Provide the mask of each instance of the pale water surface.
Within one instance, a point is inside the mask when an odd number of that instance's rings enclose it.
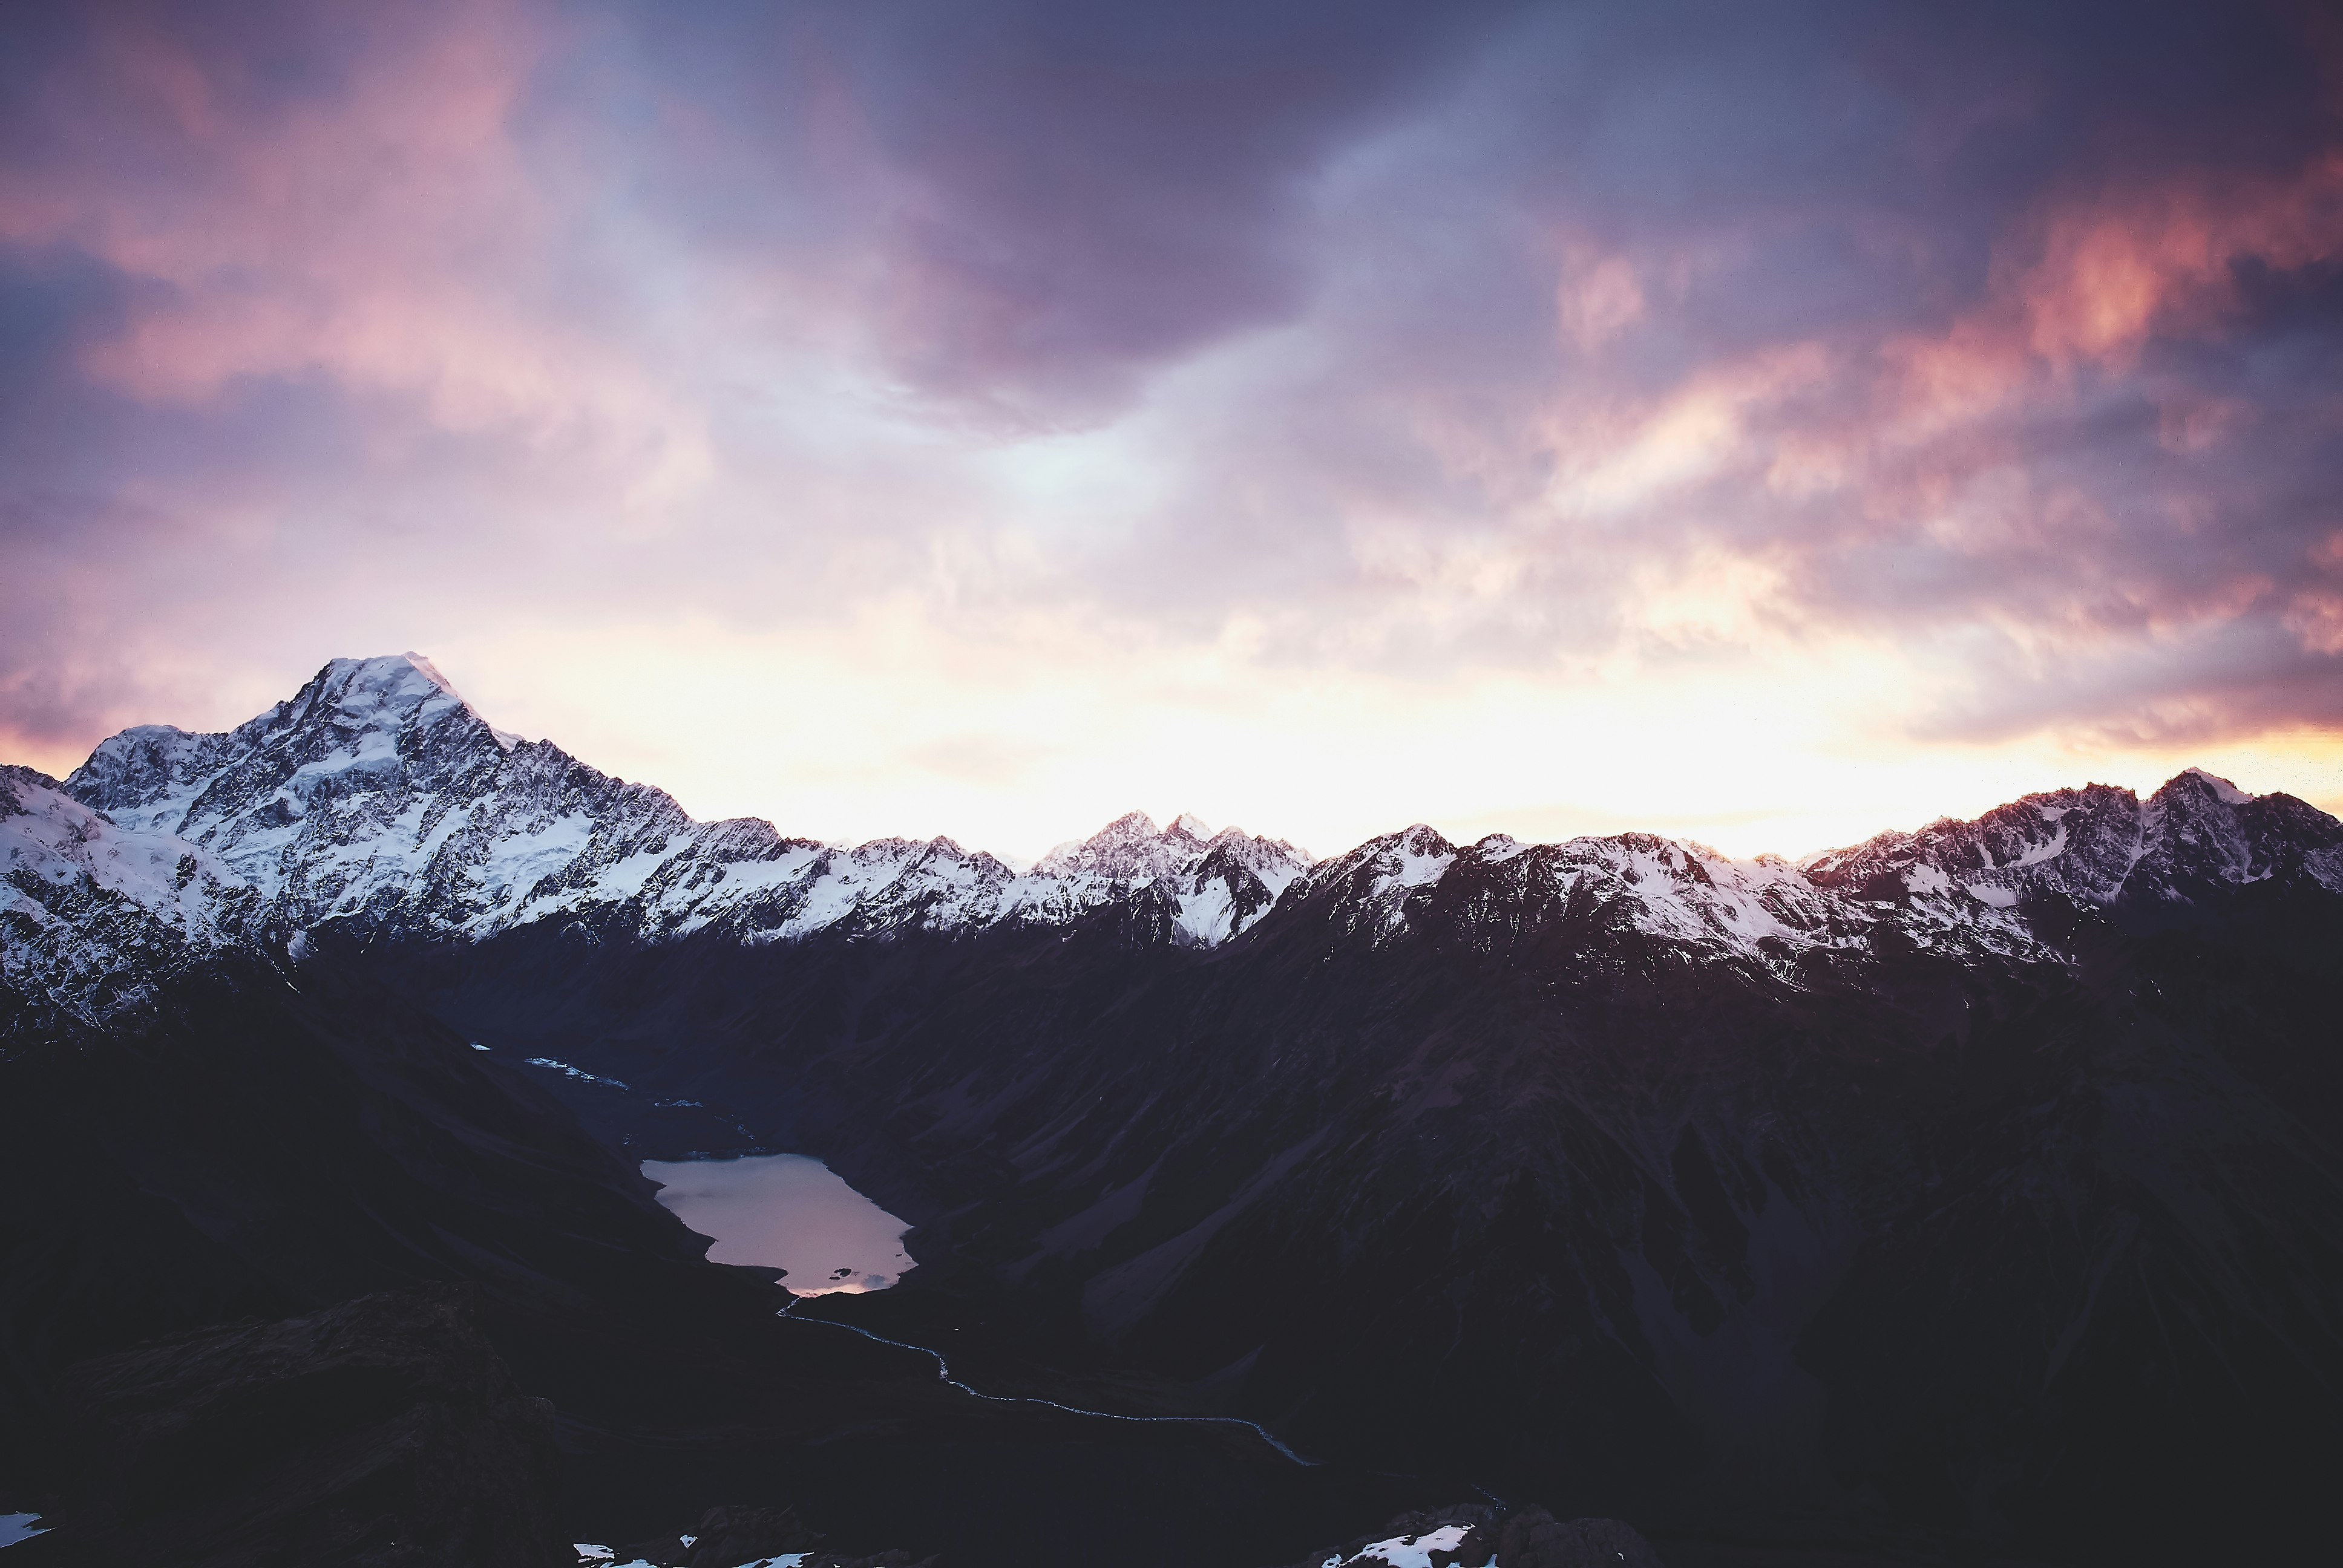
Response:
[[[712,1261],[783,1268],[785,1286],[798,1296],[886,1290],[914,1266],[900,1244],[908,1225],[856,1191],[817,1159],[793,1153],[716,1161],[643,1161],[641,1171],[662,1187],[657,1198],[696,1232],[715,1239],[708,1255]]]

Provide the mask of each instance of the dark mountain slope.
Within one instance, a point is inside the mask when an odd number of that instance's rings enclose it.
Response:
[[[61,1563],[78,1568],[125,1568],[166,1562],[176,1568],[246,1568],[255,1563],[353,1564],[371,1568],[435,1568],[447,1563],[497,1563],[502,1568],[568,1568],[576,1554],[558,1521],[558,1466],[551,1405],[524,1395],[476,1324],[478,1287],[436,1285],[371,1295],[285,1322],[241,1322],[178,1334],[69,1368],[63,1381],[73,1429],[66,1523],[16,1551],[11,1568]]]
[[[46,1368],[163,1332],[246,1314],[275,1316],[382,1288],[439,1278],[485,1281],[507,1322],[529,1324],[511,1348],[542,1363],[537,1391],[618,1399],[563,1362],[582,1348],[553,1325],[622,1316],[627,1306],[673,1297],[734,1300],[734,1316],[752,1312],[755,1283],[699,1262],[702,1244],[651,1201],[649,1184],[591,1141],[532,1083],[480,1055],[369,983],[315,963],[297,974],[230,959],[201,963],[159,982],[150,1009],[113,1017],[103,1031],[61,1020],[10,1037],[0,1078],[0,1144],[14,1200],[5,1211],[6,1347],[15,1389],[30,1393]]]
[[[1296,1467],[1241,1431],[1109,1425],[1037,1409],[984,1404],[940,1384],[929,1360],[819,1326],[778,1322],[779,1292],[749,1272],[705,1264],[704,1244],[657,1205],[635,1167],[590,1139],[522,1064],[450,1030],[334,950],[253,911],[196,845],[121,829],[19,769],[0,778],[8,865],[0,896],[0,1353],[5,1356],[0,1482],[32,1502],[65,1496],[57,1379],[78,1359],[220,1320],[307,1313],[348,1297],[432,1280],[477,1283],[487,1335],[525,1391],[558,1406],[570,1526],[588,1537],[638,1539],[723,1502],[777,1507],[794,1501],[839,1540],[949,1545],[969,1565],[1061,1554],[1136,1518],[1149,1523],[1132,1562],[1175,1561],[1210,1541],[1259,1536],[1271,1557],[1411,1499],[1385,1481]]]
[[[2243,889],[2220,922],[2092,913],[2055,894],[2021,910],[2039,945],[2011,953],[1904,940],[1893,926],[1859,946],[1721,954],[1649,930],[1637,906],[1466,857],[1363,941],[1360,890],[1321,879],[1222,950],[1174,950],[1100,920],[1057,939],[999,934],[629,951],[565,968],[554,931],[397,960],[399,975],[470,1026],[518,1029],[538,998],[536,1048],[635,1085],[599,1096],[608,1127],[651,1137],[640,1103],[678,1094],[725,1108],[761,1141],[822,1151],[878,1192],[927,1195],[912,1249],[934,1271],[867,1311],[907,1322],[940,1275],[968,1312],[970,1267],[1042,1334],[1072,1328],[1262,1421],[1312,1452],[1457,1477],[1574,1509],[1741,1532],[1908,1529],[2110,1561],[2198,1530],[2235,1540],[2239,1507],[2274,1533],[2304,1522],[2308,1470],[2342,1453],[2331,1395],[2343,1371],[2343,1148],[2338,1148],[2337,902],[2295,883]]]
[[[0,1066],[0,1137],[12,1193],[0,1231],[9,1371],[6,1473],[18,1490],[65,1491],[44,1469],[63,1449],[51,1383],[67,1363],[164,1332],[247,1315],[273,1318],[379,1288],[438,1279],[478,1282],[488,1334],[527,1392],[552,1399],[561,1416],[573,1527],[631,1540],[723,1500],[806,1503],[819,1524],[842,1538],[950,1544],[974,1564],[1061,1550],[1135,1516],[1159,1522],[1138,1563],[1220,1536],[1259,1534],[1271,1555],[1409,1495],[1350,1475],[1295,1471],[1253,1440],[1212,1432],[1116,1427],[972,1402],[937,1384],[929,1362],[845,1334],[775,1322],[776,1292],[743,1273],[698,1261],[703,1243],[648,1200],[648,1184],[591,1141],[532,1083],[329,962],[316,957],[291,971],[206,967],[161,986],[153,1018],[71,1038],[15,1036]]]

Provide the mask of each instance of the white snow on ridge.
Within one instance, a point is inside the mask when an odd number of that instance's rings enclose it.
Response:
[[[45,884],[88,883],[136,904],[189,938],[202,942],[221,940],[216,920],[222,892],[243,890],[243,880],[216,857],[199,847],[169,836],[126,829],[56,789],[37,782],[25,770],[16,770],[14,781],[0,777],[0,790],[8,790],[16,809],[0,817],[0,876],[14,884],[22,876]],[[0,909],[37,904],[22,889],[0,884]]]
[[[2212,790],[2216,797],[2224,803],[2234,806],[2248,804],[2257,798],[2244,791],[2228,780],[2218,777],[2200,768],[2192,767],[2186,769],[2180,777],[2196,779]]]
[[[882,839],[848,849],[784,837],[760,819],[696,822],[662,791],[601,775],[553,747],[496,731],[420,654],[331,661],[291,700],[224,735],[141,726],[107,740],[44,808],[38,830],[15,817],[18,861],[52,883],[86,875],[183,931],[216,926],[228,904],[301,926],[347,918],[397,930],[475,938],[549,919],[663,940],[709,930],[755,943],[916,929],[956,933],[999,926],[1066,927],[1099,907],[1146,898],[1171,911],[1171,940],[1211,948],[1247,931],[1283,898],[1338,900],[1380,941],[1422,911],[1455,905],[1459,918],[1519,921],[1518,898],[1547,910],[1582,906],[1674,942],[1735,950],[1779,967],[1785,949],[1857,946],[1891,918],[1920,940],[2009,949],[2033,942],[2017,908],[2046,893],[2103,905],[2144,885],[2175,890],[2191,878],[2248,882],[2292,867],[2343,891],[2343,826],[2293,802],[2287,834],[2269,830],[2273,807],[2199,769],[2177,776],[2148,801],[2102,785],[2032,796],[1971,823],[1946,821],[1792,865],[1773,857],[1735,861],[1695,845],[1637,833],[1535,846],[1494,834],[1463,850],[1421,823],[1314,866],[1294,846],[1182,815],[1165,829],[1135,811],[1024,868],[945,839]],[[0,900],[37,925],[50,906],[18,889]]]
[[[41,1514],[33,1513],[0,1513],[0,1547],[8,1546],[46,1533],[48,1528],[40,1524]]]
[[[1403,832],[1392,853],[1392,864],[1379,874],[1383,887],[1407,889],[1435,882],[1456,859],[1455,848],[1421,823]]]
[[[166,835],[126,829],[65,795],[31,769],[0,766],[0,974],[23,995],[41,999],[92,1022],[146,996],[156,975],[182,959],[236,943],[254,895],[224,863],[199,847]]]
[[[663,792],[607,778],[546,744],[527,744],[492,729],[421,655],[330,662],[293,700],[225,735],[197,736],[155,725],[126,731],[100,746],[67,788],[118,821],[176,834],[202,848],[297,923],[349,917],[473,937],[543,920],[594,917],[667,938],[715,927],[750,940],[798,940],[827,930],[968,929],[999,923],[1061,924],[1137,889],[1168,883],[1184,940],[1210,945],[1254,920],[1305,868],[1292,847],[1228,829],[1214,837],[1191,814],[1162,829],[1135,812],[1022,871],[950,842],[884,839],[846,849],[784,839],[761,820],[695,823]]]
[[[558,1071],[570,1078],[631,1092],[630,1086],[619,1081],[592,1073],[555,1059],[544,1057],[532,1057],[525,1059],[528,1064]],[[475,1043],[474,1050],[487,1049]]]
[[[1463,1525],[1450,1525],[1415,1536],[1401,1536],[1370,1543],[1353,1555],[1337,1554],[1327,1558],[1321,1568],[1432,1568],[1432,1553],[1438,1552],[1454,1553],[1463,1543],[1469,1529]],[[1493,1553],[1487,1563],[1473,1568],[1491,1568],[1496,1560]]]
[[[1765,958],[1768,940],[1795,948],[1849,946],[1862,922],[1813,886],[1797,868],[1775,857],[1735,860],[1702,846],[1638,835],[1615,838],[1578,839],[1541,852],[1551,877],[1575,895],[1621,903],[1636,913],[1638,928],[1690,945],[1725,949],[1754,958]]]
[[[2288,796],[2254,796],[2199,768],[2175,776],[2146,800],[2125,789],[2096,784],[2026,797],[1971,821],[1943,819],[1915,833],[1885,833],[1860,846],[1814,857],[1804,868],[1820,885],[1868,898],[1891,876],[1909,891],[1915,912],[1926,919],[2016,927],[2016,910],[2035,900],[2066,900],[2086,907],[2187,902],[2214,885],[2236,886],[2295,873],[2342,891],[2328,869],[2343,846],[2343,823]]]

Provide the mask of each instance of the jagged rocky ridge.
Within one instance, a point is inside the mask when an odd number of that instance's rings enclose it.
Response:
[[[761,819],[695,822],[663,791],[605,776],[548,742],[527,742],[490,726],[418,655],[332,661],[291,700],[225,735],[142,726],[107,739],[61,787],[15,769],[9,788],[45,825],[12,838],[7,870],[23,919],[35,923],[80,873],[196,942],[270,921],[290,931],[338,920],[390,937],[480,937],[538,922],[577,922],[600,935],[659,941],[708,930],[748,942],[1013,926],[1065,927],[1109,905],[1126,910],[1138,939],[1198,948],[1222,944],[1259,921],[1282,896],[1333,893],[1351,935],[1383,940],[1456,865],[1566,907],[1599,905],[1654,936],[1781,968],[1808,950],[1867,944],[1885,925],[1934,949],[1973,953],[2040,949],[2022,905],[2055,896],[2084,906],[2168,910],[2276,879],[2343,889],[2343,827],[2291,796],[2253,797],[2192,769],[2145,799],[2107,785],[2030,796],[1969,823],[1945,821],[1794,865],[1771,855],[1736,861],[1694,845],[1636,833],[1530,846],[1496,834],[1463,848],[1418,825],[1312,866],[1290,844],[1181,819],[1161,831],[1137,811],[1021,870],[950,840],[881,839],[848,849],[783,836]]]
[[[1026,873],[948,840],[881,839],[850,849],[782,836],[761,819],[695,822],[663,791],[605,776],[548,742],[526,742],[492,728],[418,655],[330,663],[291,700],[226,735],[195,735],[160,725],[133,729],[103,743],[64,789],[122,829],[201,846],[279,917],[298,926],[347,919],[390,934],[478,935],[533,922],[589,914],[603,930],[657,940],[712,929],[749,940],[788,940],[830,929],[872,935],[909,925],[951,930],[1001,923],[1062,924],[1118,895],[1148,900],[1161,909],[1172,940],[1204,945],[1225,940],[1263,911],[1303,868],[1292,846],[1228,829],[1207,839],[1191,818],[1161,831],[1135,812],[1085,842],[1062,847]]]

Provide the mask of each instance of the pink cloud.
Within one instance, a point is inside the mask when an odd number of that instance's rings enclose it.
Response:
[[[515,427],[539,439],[592,439],[627,454],[651,478],[679,479],[706,462],[698,419],[613,346],[544,307],[568,220],[557,170],[537,167],[513,131],[516,116],[551,39],[547,20],[518,5],[404,11],[333,95],[268,105],[241,88],[236,64],[200,56],[188,43],[132,15],[110,21],[86,55],[44,85],[49,119],[63,127],[66,156],[14,174],[0,193],[0,237],[19,244],[68,241],[145,285],[119,331],[85,346],[83,367],[94,379],[150,402],[199,403],[242,378],[324,374],[356,390],[411,397],[444,429]],[[170,169],[166,193],[107,174],[141,159]]]
[[[2289,271],[2343,254],[2343,153],[2328,152],[2288,177],[2188,176],[2140,192],[2061,206],[2045,223],[2038,258],[2021,267],[2006,286],[2023,307],[2026,346],[2045,362],[2062,367],[2085,360],[2127,365],[2152,334],[2191,334],[2212,329],[2235,307],[2234,266],[2250,258]]]

